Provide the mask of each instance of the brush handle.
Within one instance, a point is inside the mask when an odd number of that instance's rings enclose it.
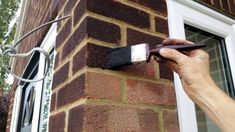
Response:
[[[150,50],[149,58],[148,61],[152,55],[159,56],[160,56],[159,52],[161,48],[167,48],[174,49],[181,52],[181,51],[185,51],[197,49],[201,48],[206,47],[206,44],[192,44],[188,45],[182,44],[183,45],[176,44],[178,45],[161,45],[157,46],[155,49]]]

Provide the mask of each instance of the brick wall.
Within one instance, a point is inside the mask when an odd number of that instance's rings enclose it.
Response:
[[[167,13],[166,2],[163,0],[131,0],[127,1],[97,0],[72,0],[66,1],[59,12],[60,17],[71,12],[72,17],[64,21],[59,24],[56,46],[57,54],[56,59],[51,106],[51,111],[49,129],[51,132],[66,131],[72,132],[89,131],[178,131],[178,123],[177,119],[175,94],[172,81],[172,73],[154,61],[152,61],[148,64],[141,64],[124,67],[118,70],[109,70],[100,68],[105,64],[104,59],[108,48],[112,48],[146,42],[153,47],[159,43],[168,36]]]
[[[26,17],[23,25],[23,29],[21,32],[21,36],[32,30],[36,27],[44,23],[53,19],[57,16],[57,0],[27,0],[29,1],[29,5],[28,9],[26,13]],[[33,34],[28,37],[23,41],[22,42],[19,48],[20,53],[21,52],[26,52],[30,50],[35,46],[39,46],[43,39],[46,34],[49,27],[46,27],[41,30]],[[6,131],[9,132],[10,130],[13,106],[15,92],[17,85],[17,81],[15,81],[12,87],[12,89],[10,93],[10,105],[9,110],[7,123],[7,127]],[[16,60],[16,67],[17,68],[13,69],[17,75],[21,75],[26,66],[28,62],[29,58],[21,58]]]
[[[194,0],[206,6],[226,15],[230,17],[235,18],[235,1],[233,0]]]
[[[106,53],[107,49],[146,42],[153,47],[159,43],[168,36],[167,15],[167,8],[165,0],[101,0],[63,0],[29,0],[30,4],[24,26],[23,34],[29,31],[42,23],[53,19],[57,16],[64,16],[71,13],[71,18],[58,23],[58,33],[56,45],[56,49],[57,53],[56,58],[51,101],[49,130],[53,132],[67,131],[71,132],[76,131],[172,131],[178,131],[178,125],[175,94],[172,80],[173,80],[172,72],[152,60],[149,64],[142,64],[127,66],[117,70],[110,70],[99,68],[104,66]],[[235,16],[234,0],[195,0],[211,8],[221,12],[229,16]],[[25,40],[20,47],[20,51],[26,51],[36,46],[39,46],[48,29],[48,27]],[[21,74],[28,59],[22,59],[17,61],[17,66],[16,73]],[[14,90],[16,87],[16,81],[13,86],[11,103],[8,121],[7,131],[9,131],[10,122],[14,97]]]

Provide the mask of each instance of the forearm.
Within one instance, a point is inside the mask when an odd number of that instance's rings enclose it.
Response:
[[[209,80],[209,82],[207,79],[207,84],[206,82],[204,86],[203,84],[203,89],[199,90],[194,94],[193,93],[192,98],[205,113],[219,126],[221,130],[226,132],[229,131],[234,131],[235,129],[235,105],[234,101],[230,98],[221,90],[215,85],[213,81]]]

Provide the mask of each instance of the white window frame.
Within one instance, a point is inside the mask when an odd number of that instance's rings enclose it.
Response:
[[[33,132],[37,132],[38,130],[39,121],[40,117],[40,105],[35,105],[37,104],[41,104],[41,98],[43,85],[43,81],[38,81],[40,82],[35,82],[35,91],[36,93],[35,98],[35,102],[32,123],[32,130]],[[19,116],[20,106],[22,95],[22,86],[19,85],[16,90],[15,95],[14,103],[13,108],[12,117],[11,121],[10,132],[16,132],[17,129]],[[49,53],[53,48],[55,45],[57,33],[57,23],[54,23],[49,30],[40,47],[44,49],[45,51]],[[37,76],[36,74],[35,79],[38,79],[42,77],[44,72],[45,66],[45,56],[41,54],[40,57],[39,62],[39,66]],[[56,55],[56,52],[53,54]],[[39,129],[41,129],[40,127]]]
[[[235,21],[232,19],[224,15],[194,1],[190,0],[167,0],[168,14],[169,35],[171,39],[172,38],[185,39],[185,32],[184,23],[198,28],[216,35],[223,37],[225,40],[228,57],[230,63],[232,78],[235,83],[235,58],[234,60],[235,52]],[[195,109],[195,105],[189,97],[187,96],[182,87],[182,85],[178,75],[174,72],[174,82],[176,93],[177,104],[179,124],[180,130],[182,132],[198,132],[196,117]]]

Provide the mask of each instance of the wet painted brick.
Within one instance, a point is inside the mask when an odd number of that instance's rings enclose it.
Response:
[[[91,43],[89,43],[84,47],[74,56],[73,61],[73,73],[75,73],[80,70],[85,66],[94,67],[102,68],[105,67],[106,61],[107,51],[109,48],[102,46],[95,45]]]
[[[69,55],[79,44],[85,37],[89,37],[97,39],[103,41],[112,43],[119,44],[120,40],[120,28],[116,25],[102,21],[89,17],[87,17],[80,25],[66,43],[63,48],[62,56],[62,60],[63,59]]]
[[[87,28],[88,36],[99,40],[112,43],[117,43],[117,45],[120,41],[120,27],[111,23],[106,22],[96,19],[88,17],[85,21],[87,22]],[[102,3],[104,2],[100,2],[98,3]]]
[[[165,78],[166,79],[173,80],[173,72],[171,70],[160,64],[159,64],[160,78]]]
[[[72,81],[63,87],[58,91],[57,102],[57,108],[58,108],[73,102],[83,97],[84,96],[85,82],[85,74],[82,74],[82,75],[76,78]]]
[[[176,111],[170,111],[164,110],[163,113],[164,129],[164,131],[173,132],[179,132],[178,119]]]
[[[144,28],[148,28],[150,27],[149,16],[148,14],[144,12],[139,10],[120,3],[116,1],[112,0],[102,0],[102,2],[99,1],[101,0],[82,0],[77,6],[75,9],[75,16],[74,21],[76,25],[77,22],[85,11],[88,10],[104,16],[109,17],[123,21],[136,26]]]
[[[85,116],[84,118],[84,108],[83,106],[79,106],[77,107],[76,107],[70,110],[69,113],[68,127],[67,131],[68,129],[68,132],[82,132],[83,128],[84,120]]]
[[[83,131],[90,131],[94,132],[103,131],[101,132],[108,131],[134,131],[143,132],[156,131],[160,131],[159,127],[158,114],[158,113],[148,109],[143,109],[124,107],[120,107],[101,105],[84,105],[73,108],[69,113],[69,121],[73,121],[73,124],[72,122],[68,124],[68,130],[72,130],[72,132],[79,132],[83,127]],[[82,126],[80,121],[84,121],[84,123]]]
[[[95,73],[89,72],[87,74],[87,79],[86,84],[87,82],[87,87],[85,91],[86,97],[91,98],[108,99],[117,100],[121,100],[121,79],[120,77],[116,77],[111,75],[107,75],[99,73]]]
[[[127,85],[127,97],[129,102],[140,103],[152,104],[171,105],[176,105],[176,98],[174,89],[172,86],[161,84],[157,84],[149,82],[137,80],[134,80],[128,79],[126,83]]]
[[[148,63],[144,62],[139,64],[135,64],[127,66],[120,67],[120,69],[119,70],[132,75],[141,77],[154,78],[155,76],[155,74],[156,70],[155,72],[154,61],[152,60]]]
[[[145,6],[152,9],[157,11],[166,15],[167,14],[167,10],[166,1],[164,0],[129,0]]]
[[[68,79],[69,66],[69,62],[68,62],[65,64],[56,72],[55,73],[53,77],[53,84],[52,89],[56,88],[58,86],[66,80]]]
[[[52,132],[64,132],[65,124],[65,112],[60,112],[62,113],[59,113],[55,115],[50,116],[49,123],[49,131]]]
[[[143,33],[135,30],[129,29],[127,29],[127,41],[128,45],[131,45],[143,43],[148,43],[150,46],[150,48],[155,48],[155,46],[161,43],[163,39],[158,37]]]
[[[168,34],[168,25],[167,20],[163,19],[159,17],[156,17],[155,19],[155,23],[156,31],[159,32],[166,34]]]
[[[71,19],[69,19],[62,28],[60,32],[58,34],[56,38],[56,48],[60,47],[63,43],[64,41],[69,35],[71,31]]]

